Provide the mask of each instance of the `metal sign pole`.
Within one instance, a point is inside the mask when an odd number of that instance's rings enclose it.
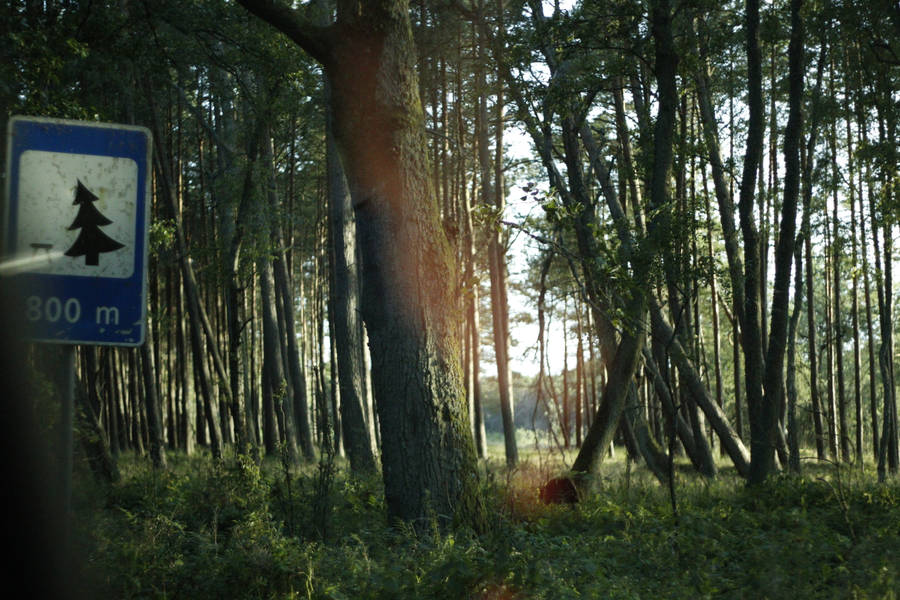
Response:
[[[60,423],[60,471],[61,495],[60,502],[62,510],[63,542],[65,550],[64,556],[69,557],[71,533],[73,463],[74,447],[74,405],[75,383],[75,345],[62,345],[60,356],[60,385],[61,414]]]

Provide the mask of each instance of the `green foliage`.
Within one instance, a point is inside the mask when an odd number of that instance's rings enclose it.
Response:
[[[151,223],[149,228],[150,248],[154,258],[171,251],[174,246],[175,240],[175,223],[172,219],[156,220]]]
[[[97,597],[136,598],[681,598],[742,597],[769,598],[891,597],[900,585],[900,568],[894,559],[900,552],[900,488],[896,482],[879,486],[868,473],[811,466],[809,479],[781,477],[753,490],[726,475],[716,481],[680,480],[678,519],[673,518],[666,491],[642,471],[601,479],[601,487],[575,508],[539,505],[536,491],[548,471],[524,463],[513,474],[498,467],[490,472],[484,491],[494,517],[491,529],[480,536],[466,530],[442,534],[436,526],[427,534],[387,526],[379,478],[350,479],[342,468],[328,475],[329,535],[323,540],[315,522],[315,501],[322,502],[321,470],[313,466],[294,476],[292,505],[299,527],[288,532],[283,472],[275,462],[258,465],[248,457],[237,457],[220,464],[194,458],[163,474],[132,464],[122,482],[109,488],[103,505],[80,508],[80,519]]]

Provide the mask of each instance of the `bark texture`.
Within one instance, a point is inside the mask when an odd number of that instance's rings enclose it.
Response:
[[[334,143],[332,129],[333,124],[330,115],[326,125],[328,182],[329,188],[329,222],[334,270],[334,276],[332,293],[334,300],[334,327],[340,397],[342,434],[352,473],[365,474],[375,471],[375,460],[366,419],[366,409],[365,367],[362,323],[359,315],[360,297],[355,232],[350,196]]]
[[[246,7],[282,31],[323,64],[332,86],[331,106],[335,121],[334,134],[350,188],[362,261],[362,315],[366,324],[372,361],[372,382],[381,433],[383,474],[388,515],[424,528],[433,518],[442,523],[458,522],[479,528],[484,525],[484,506],[479,494],[477,459],[469,426],[460,362],[459,334],[461,318],[455,260],[445,236],[430,181],[423,110],[420,103],[408,1],[338,2],[337,23],[327,27],[312,26],[301,14],[277,2],[241,0]]]

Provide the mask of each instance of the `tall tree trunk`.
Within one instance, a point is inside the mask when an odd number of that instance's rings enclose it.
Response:
[[[586,388],[585,383],[584,350],[582,320],[582,314],[583,310],[580,302],[576,302],[576,333],[577,337],[576,358],[576,382],[575,415],[575,439],[576,447],[580,447],[582,443],[583,425],[582,419],[585,412],[584,408],[586,396],[585,391]]]
[[[241,344],[244,325],[241,321],[241,285],[239,277],[240,253],[245,237],[245,227],[253,191],[253,174],[256,161],[259,135],[255,131],[248,142],[247,155],[247,165],[237,212],[232,226],[227,228],[224,241],[227,246],[226,264],[227,274],[225,290],[228,336],[229,383],[232,400],[232,413],[235,423],[235,430],[239,451],[245,450],[240,447],[249,444],[244,432],[248,425],[241,410],[240,401],[243,397],[242,390],[242,357]]]
[[[173,362],[177,353],[175,337],[176,321],[173,293],[177,278],[173,276],[173,271],[170,267],[165,269],[165,294],[166,298],[164,302],[165,319],[170,324],[165,329],[165,343],[167,351],[161,359],[164,369],[166,385],[166,392],[165,390],[167,418],[166,422],[167,430],[167,440],[169,449],[174,450],[180,447],[180,434],[178,423],[180,417],[177,401],[177,387],[178,377],[176,377]]]
[[[869,399],[873,453],[873,458],[876,463],[879,457],[880,437],[878,426],[877,401],[876,364],[874,345],[874,330],[869,269],[869,249],[865,225],[866,221],[862,185],[858,191],[859,213],[860,242],[862,249],[863,282],[866,314],[866,328],[869,382]],[[858,125],[857,129],[861,144],[868,144],[865,124],[865,120],[861,107],[857,104],[856,108]],[[870,194],[872,189],[871,161],[866,160],[865,165],[865,176],[866,186]]]
[[[504,427],[504,440],[507,457],[512,456],[512,460],[507,459],[508,464],[518,464],[518,452],[516,444],[515,405],[513,390],[513,377],[510,367],[510,352],[511,342],[508,291],[508,268],[506,254],[506,239],[496,230],[497,235],[496,254],[497,278],[499,295],[498,300],[503,337],[501,344],[503,349],[506,393],[501,393],[501,410],[504,415],[504,420],[509,422],[509,428]],[[504,111],[505,103],[503,86],[498,67],[496,98],[494,107],[495,115],[493,176],[495,181],[493,186],[495,210],[502,215],[506,201],[505,194],[506,190],[504,174],[504,147],[503,136],[505,125]],[[495,0],[496,27],[503,32],[504,0]],[[503,64],[505,60],[502,54],[504,48],[499,44],[493,44],[493,61],[498,65]],[[503,403],[504,394],[509,401]]]
[[[832,291],[833,300],[832,319],[835,374],[835,393],[839,431],[838,436],[841,460],[847,463],[850,459],[850,442],[847,418],[847,404],[845,390],[844,365],[844,332],[842,310],[842,280],[843,236],[840,227],[838,190],[837,131],[836,119],[832,121],[829,142],[831,157],[832,176],[835,183],[832,189],[833,215],[832,222],[832,274],[833,278]],[[832,64],[830,87],[831,97],[835,98],[833,84],[835,75]]]
[[[376,467],[366,419],[365,403],[366,393],[364,376],[365,364],[363,353],[362,326],[359,315],[359,282],[356,259],[356,243],[351,200],[333,138],[333,125],[329,111],[326,118],[326,150],[329,196],[329,221],[332,259],[334,268],[333,279],[334,344],[337,356],[342,432],[351,470],[355,474],[362,475],[374,472]]]
[[[886,75],[882,75],[882,93],[885,97],[883,102],[886,124],[886,137],[884,146],[887,152],[887,159],[884,163],[886,172],[884,178],[885,196],[884,201],[886,206],[894,206],[897,194],[897,165],[898,161],[897,140],[897,108],[894,101],[894,89]],[[888,460],[890,473],[896,474],[900,468],[900,427],[898,423],[896,388],[892,388],[891,404],[888,413],[891,422],[890,435],[886,440],[889,445],[889,453]],[[886,293],[890,293],[890,285],[893,260],[889,261],[887,257],[893,258],[892,220],[885,219],[885,240],[891,241],[885,245]],[[896,381],[895,376],[893,350],[888,356],[892,382]],[[889,310],[893,303],[888,303]],[[888,346],[893,349],[892,343]]]
[[[472,208],[469,194],[465,196],[465,240],[464,244],[465,260],[465,277],[466,291],[464,299],[467,327],[467,355],[466,360],[468,377],[467,392],[470,421],[477,453],[480,458],[487,458],[487,444],[481,395],[480,374],[480,338],[479,287],[475,272],[476,255],[475,246],[475,235],[472,217]]]
[[[147,413],[147,420],[150,443],[151,460],[156,469],[166,469],[165,444],[164,440],[162,418],[160,408],[158,391],[155,378],[153,358],[149,348],[150,343],[146,342],[140,346],[140,362],[145,394],[145,406]]]
[[[785,184],[778,241],[774,259],[775,272],[771,316],[771,327],[765,365],[765,400],[758,415],[762,420],[761,426],[770,446],[757,464],[757,455],[751,455],[751,482],[760,483],[774,468],[774,452],[776,429],[779,425],[780,408],[783,403],[784,357],[788,326],[788,308],[791,264],[794,254],[796,219],[800,180],[800,147],[803,123],[802,105],[803,101],[804,33],[800,12],[803,0],[791,0],[791,36],[789,48],[789,116],[785,134],[784,148],[785,162]]]
[[[213,396],[212,382],[206,365],[200,321],[204,319],[205,311],[200,300],[191,260],[187,253],[187,249],[180,227],[176,226],[176,236],[180,239],[179,250],[182,256],[181,263],[182,278],[186,294],[189,329],[189,338],[192,356],[199,380],[203,411],[209,431],[209,444],[214,458],[221,458],[223,450],[221,432],[219,424],[218,412]],[[163,176],[165,182],[167,178]]]
[[[259,460],[259,443],[261,432],[260,426],[259,411],[260,402],[259,371],[256,367],[255,336],[256,323],[252,320],[242,333],[241,351],[243,356],[243,362],[247,367],[242,376],[245,393],[243,401],[245,429],[252,456]],[[242,311],[246,314],[252,311],[247,308],[256,306],[254,277],[250,276],[249,281],[249,294],[242,297],[241,304]]]
[[[188,337],[185,332],[187,322],[185,305],[183,293],[178,293],[176,303],[176,365],[183,365],[177,371],[180,382],[180,391],[179,404],[182,417],[179,427],[179,438],[182,442],[182,449],[188,457],[193,453],[197,427],[196,416],[189,399],[192,395],[191,377],[193,362],[190,355]],[[175,285],[179,292],[183,292],[183,279],[177,275]]]
[[[761,86],[761,60],[759,44],[759,0],[746,0],[744,25],[748,68],[748,131],[739,196],[740,223],[744,245],[744,301],[741,326],[745,363],[745,378],[746,394],[750,417],[751,449],[751,469],[749,482],[760,483],[770,474],[774,467],[774,453],[773,432],[769,429],[768,418],[769,408],[763,395],[764,368],[759,302],[759,257],[759,235],[753,212],[757,173],[762,156],[764,111]]]
[[[710,283],[710,307],[712,315],[713,354],[716,391],[715,395],[716,403],[721,409],[724,405],[723,394],[723,381],[721,359],[721,353],[718,285],[716,272],[712,271]],[[705,169],[701,164],[701,174],[703,178],[707,232],[706,238],[707,242],[706,254],[709,260],[714,260],[713,241],[713,228],[709,197],[706,186]],[[720,446],[720,453],[724,455],[724,447]]]
[[[563,343],[562,358],[563,362],[562,367],[562,382],[561,411],[560,428],[563,435],[564,447],[566,449],[570,448],[572,444],[572,412],[569,394],[570,390],[569,378],[568,347],[568,324],[567,320],[568,312],[568,299],[565,297],[562,312],[562,339]]]
[[[512,384],[509,363],[508,300],[506,290],[505,246],[502,237],[502,231],[498,228],[490,228],[489,233],[488,251],[491,286],[491,302],[495,358],[507,465],[511,467],[518,462],[518,452],[516,444]],[[487,52],[489,44],[486,17],[482,8],[479,15],[479,60],[476,69],[476,86],[479,91],[478,106],[478,116],[476,123],[482,204],[492,208],[502,217],[504,205],[502,175],[502,164],[492,166],[489,138],[487,96],[488,91],[485,72],[488,63]],[[502,123],[498,120],[496,126],[499,161],[502,157]],[[502,112],[502,95],[498,89],[496,101],[498,112]]]
[[[669,180],[672,165],[678,102],[676,79],[678,60],[674,44],[671,9],[668,0],[662,0],[651,5],[651,29],[655,46],[655,68],[659,97],[657,117],[654,127],[654,142],[653,161],[649,182],[649,207],[653,215],[648,221],[648,236],[654,246],[661,249],[663,253],[662,259],[667,283],[671,289],[676,287],[676,261],[672,222],[672,204]],[[676,336],[690,311],[683,313],[678,293],[670,293],[668,298],[675,320]],[[714,476],[715,467],[707,444],[703,443],[695,449],[703,455],[698,466],[705,475]],[[655,329],[661,325],[656,317],[650,319]],[[698,435],[702,436],[702,432],[694,431],[695,442],[700,442]]]
[[[669,348],[670,355],[674,364],[679,371],[682,381],[718,436],[723,447],[742,476],[746,476],[749,463],[749,454],[735,431],[730,425],[721,408],[709,396],[687,355],[674,335],[670,326],[666,323],[659,307],[651,298],[651,314],[653,326],[653,335]],[[627,258],[635,255],[635,249],[627,225],[624,211],[609,186],[605,186],[603,194]],[[581,133],[600,183],[609,182],[609,171],[599,159],[599,154],[589,130],[583,127]],[[592,313],[600,326],[598,330],[602,356],[613,356],[615,351],[609,351],[610,337],[605,334],[602,325],[605,321],[602,314]],[[635,272],[641,272],[641,266],[634,267]],[[645,454],[649,464],[654,461]],[[630,330],[626,329],[622,336],[629,334]],[[586,281],[590,271],[585,270]]]
[[[794,304],[788,327],[787,352],[786,392],[787,400],[787,441],[789,456],[788,465],[790,470],[795,473],[800,474],[800,438],[797,419],[797,404],[798,396],[796,386],[796,336],[803,296],[803,270],[802,253],[803,247],[799,238],[804,235],[801,231],[795,244],[794,273],[795,280],[794,291]]]
[[[826,393],[827,401],[825,415],[828,434],[828,444],[829,452],[833,460],[840,461],[839,449],[840,445],[839,438],[840,432],[837,422],[838,409],[835,382],[835,351],[834,336],[835,332],[833,315],[834,311],[833,294],[834,281],[831,275],[833,267],[834,257],[832,237],[832,231],[829,214],[827,209],[824,214],[825,243],[827,255],[825,261],[825,325],[826,337],[825,341],[826,351]]]
[[[181,272],[187,304],[190,342],[200,382],[203,403],[209,430],[211,451],[216,459],[221,458],[223,449],[217,408],[213,398],[212,385],[204,358],[202,335],[206,333],[211,356],[223,383],[228,381],[221,358],[215,345],[216,341],[211,329],[204,305],[200,300],[198,287],[194,273],[192,261],[188,251],[177,203],[174,181],[163,143],[162,129],[154,106],[151,105],[151,118],[157,168],[162,195],[175,222],[175,234],[176,246],[180,259]]]
[[[459,521],[482,528],[486,517],[479,490],[476,453],[469,428],[459,366],[458,325],[460,321],[454,260],[440,222],[438,208],[428,174],[423,111],[418,95],[414,48],[407,1],[383,0],[362,4],[338,1],[337,24],[324,28],[311,26],[299,12],[269,0],[241,0],[242,4],[280,29],[323,64],[331,81],[336,141],[342,157],[357,220],[357,235],[363,258],[362,312],[368,331],[372,359],[373,385],[381,430],[383,474],[388,515],[426,529],[432,513],[442,522]]]
[[[267,453],[277,449],[272,446],[280,441],[285,443],[289,459],[293,464],[298,461],[298,452],[293,424],[285,421],[284,406],[290,403],[291,392],[288,388],[280,345],[280,335],[276,313],[274,284],[271,263],[265,255],[256,260],[260,283],[260,302],[262,306],[263,367],[270,395],[264,399],[268,405],[264,407],[266,413],[267,429],[271,430],[266,446]]]
[[[812,96],[812,113],[810,119],[809,132],[802,163],[803,216],[801,225],[805,256],[806,288],[807,338],[810,372],[809,385],[817,459],[824,460],[826,455],[826,439],[824,431],[822,401],[819,390],[818,379],[818,359],[817,330],[815,320],[814,285],[814,276],[812,246],[813,235],[811,222],[813,178],[818,124],[820,113],[818,100],[821,90],[827,46],[823,44],[819,52],[815,90]]]
[[[280,227],[274,216],[280,213],[275,185],[275,168],[271,134],[267,124],[264,129],[263,156],[267,172],[266,194],[270,236],[273,246],[274,259],[271,266],[273,277],[275,300],[279,305],[283,319],[284,326],[279,339],[279,343],[285,363],[285,379],[291,387],[290,393],[285,396],[284,413],[292,431],[286,433],[288,443],[297,443],[305,460],[312,460],[314,456],[308,413],[308,403],[306,382],[295,329],[295,315],[294,296],[292,292]]]
[[[660,244],[666,233],[663,221],[664,209],[670,200],[668,179],[672,163],[676,104],[675,75],[677,60],[672,39],[670,6],[667,0],[660,0],[652,5],[652,28],[656,51],[656,68],[660,99],[654,133],[654,157],[650,180],[650,205],[655,211],[648,228],[648,234],[656,244]],[[588,473],[594,468],[599,451],[604,450],[612,439],[629,390],[633,389],[631,383],[644,343],[646,325],[643,321],[651,294],[636,289],[626,301],[625,314],[628,320],[608,369],[608,378],[603,393],[603,401],[572,467],[575,473]],[[613,193],[606,193],[607,200],[616,210],[614,217],[623,243],[631,241],[623,213]],[[577,156],[571,139],[573,135],[566,135],[566,126],[572,117],[564,117],[564,141],[570,170],[575,164],[571,157]],[[629,243],[625,250],[634,264],[634,272],[640,272],[648,266],[643,262],[648,258],[635,254]],[[582,209],[582,219],[593,217],[593,211]],[[601,344],[609,344],[609,335],[600,334]],[[597,310],[594,315],[596,322],[606,318]],[[590,139],[589,132],[581,128],[583,138]],[[591,255],[582,250],[583,260],[587,261]],[[586,233],[594,235],[589,228],[582,226]],[[573,134],[579,131],[570,123]],[[600,176],[601,182],[607,182],[608,178]]]
[[[576,204],[573,198],[583,198],[575,225],[575,230],[588,297],[591,302],[592,315],[598,334],[603,360],[606,365],[607,381],[601,394],[602,401],[589,427],[572,468],[573,472],[586,474],[593,471],[613,439],[629,395],[634,393],[631,381],[636,370],[645,338],[644,308],[646,301],[641,292],[636,292],[627,302],[625,313],[629,320],[616,345],[613,327],[604,311],[600,309],[606,302],[601,292],[601,277],[596,268],[596,215],[592,202],[588,201],[581,173],[578,139],[579,130],[572,115],[563,118],[563,139],[572,194],[564,196],[564,200],[573,210]],[[589,131],[581,127],[582,137],[589,143]],[[543,162],[549,163],[546,154]]]
[[[698,49],[704,64],[703,68],[696,71],[695,78],[704,143],[708,153],[724,242],[732,291],[733,320],[732,324],[733,373],[734,385],[736,428],[739,436],[743,436],[743,390],[741,372],[741,359],[742,333],[744,329],[745,295],[744,266],[739,249],[737,226],[735,220],[733,201],[733,178],[726,179],[726,172],[719,147],[718,128],[709,88],[708,50],[698,32]],[[733,156],[733,150],[729,150],[729,156]],[[729,122],[733,125],[733,117]],[[728,131],[733,132],[733,126]]]
[[[852,117],[847,97],[845,94],[844,109],[846,123],[848,163],[849,195],[851,218],[850,236],[851,240],[851,260],[852,276],[851,299],[851,312],[853,336],[853,381],[855,416],[855,459],[859,464],[863,464],[864,454],[864,421],[861,384],[861,358],[859,308],[859,293],[858,289],[859,279],[859,261],[856,219],[856,202],[855,197],[859,191],[855,184],[858,172],[853,150],[853,136],[851,126]],[[845,64],[845,68],[849,69],[849,65]]]
[[[892,283],[893,243],[890,220],[883,210],[877,223],[873,215],[873,236],[879,227],[882,229],[883,247],[879,256],[876,236],[876,271],[882,272],[882,277],[879,295],[881,330],[881,343],[879,358],[884,393],[883,406],[881,446],[879,455],[878,468],[879,479],[884,480],[887,471],[893,474],[897,472],[900,460],[898,452],[898,433],[893,351],[893,306]],[[889,154],[882,171],[882,182],[884,197],[881,202],[881,206],[891,206],[893,194],[896,165],[896,126],[892,98],[892,94],[881,89],[877,92],[885,98],[879,106],[879,138]],[[879,82],[878,88],[885,88],[883,82]],[[883,258],[883,271],[880,263]],[[875,213],[873,205],[870,209]]]

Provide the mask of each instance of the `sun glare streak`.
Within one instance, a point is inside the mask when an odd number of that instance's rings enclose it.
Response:
[[[65,255],[61,252],[53,252],[34,256],[18,257],[0,262],[0,276],[12,275],[21,272],[35,270],[48,266]]]

